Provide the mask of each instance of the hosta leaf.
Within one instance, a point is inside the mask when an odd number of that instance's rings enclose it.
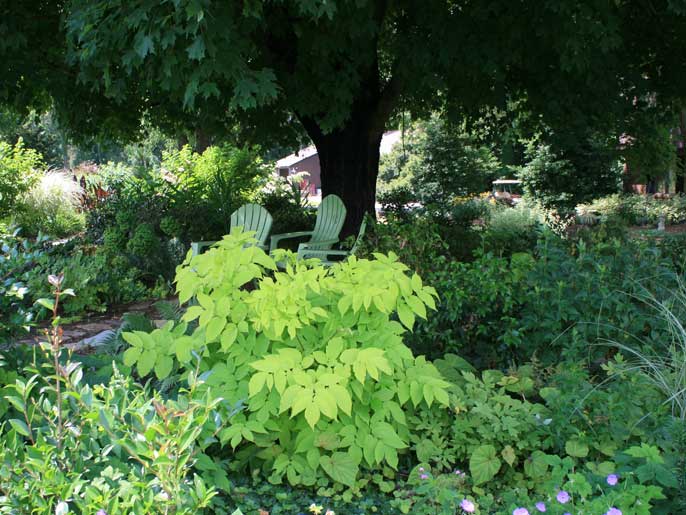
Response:
[[[496,449],[491,445],[483,445],[474,450],[470,458],[469,465],[474,484],[479,485],[491,480],[497,474],[501,467],[501,463],[496,454]]]
[[[157,355],[155,351],[150,349],[145,349],[141,354],[137,362],[137,366],[138,374],[142,377],[147,376],[153,368],[157,360]]]
[[[141,355],[142,351],[141,347],[131,347],[125,351],[123,355],[123,360],[125,365],[131,367],[137,362]]]

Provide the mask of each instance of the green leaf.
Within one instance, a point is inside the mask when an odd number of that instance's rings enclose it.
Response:
[[[171,357],[163,355],[158,355],[157,361],[156,361],[154,369],[156,375],[158,379],[163,379],[169,376],[172,370],[173,366],[173,361]]]
[[[43,307],[49,310],[49,311],[53,311],[54,309],[54,300],[49,298],[40,298],[35,301],[35,304],[38,304]]]
[[[508,465],[513,466],[514,463],[516,459],[516,455],[514,450],[510,445],[506,445],[501,452],[501,455],[505,461]]]
[[[588,456],[589,450],[588,445],[578,440],[568,440],[565,445],[565,449],[568,455],[574,457],[582,458]]]
[[[9,421],[14,430],[18,433],[26,437],[30,437],[30,432],[28,427],[26,423],[19,419],[10,419]]]
[[[149,54],[154,52],[154,44],[152,38],[148,35],[143,35],[140,32],[135,39],[134,45],[134,49],[141,59],[143,59]]]
[[[501,463],[496,454],[496,449],[491,445],[483,445],[474,450],[470,458],[469,467],[475,485],[479,485],[491,480],[497,474],[501,467]]]
[[[358,462],[346,453],[336,452],[331,457],[323,455],[320,459],[320,464],[324,471],[335,481],[350,487],[354,486],[359,467]]]
[[[352,407],[352,399],[349,392],[343,387],[339,385],[334,385],[329,388],[329,390],[334,397],[338,406],[343,412],[349,416],[351,415]]]
[[[337,413],[338,409],[336,400],[332,393],[327,389],[321,389],[315,394],[314,401],[317,405],[319,409],[324,415],[333,420],[337,419]]]
[[[123,355],[123,361],[126,366],[131,367],[138,361],[141,355],[142,351],[141,347],[131,347],[125,351]]]
[[[320,417],[320,409],[318,405],[314,402],[310,402],[305,410],[305,418],[310,427],[314,429],[315,425],[319,421]]]
[[[222,332],[227,323],[227,319],[223,318],[216,317],[211,319],[206,328],[206,338],[208,342],[216,341],[219,336]]]
[[[157,360],[157,355],[155,351],[151,349],[145,349],[141,354],[138,360],[137,364],[138,368],[138,372],[141,377],[147,376],[153,368]]]
[[[379,439],[386,445],[395,449],[402,449],[407,447],[407,445],[398,435],[392,426],[385,422],[379,422],[372,427],[372,434]]]
[[[205,44],[203,38],[199,35],[187,49],[188,56],[192,60],[202,60],[205,55]]]
[[[412,330],[415,320],[415,315],[406,303],[400,300],[397,307],[398,316],[402,324],[410,330]]]
[[[259,393],[263,388],[265,384],[268,374],[264,372],[257,372],[250,379],[248,387],[249,397],[253,397]]]
[[[184,363],[188,363],[191,359],[192,356],[191,353],[193,346],[193,339],[189,336],[181,336],[176,340],[175,345],[175,353],[179,362]]]

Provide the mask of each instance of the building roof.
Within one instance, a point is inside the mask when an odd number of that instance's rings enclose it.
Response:
[[[296,152],[278,160],[276,163],[276,168],[289,168],[304,160],[318,154],[316,148],[313,144]],[[380,154],[383,155],[389,153],[395,145],[395,144],[399,142],[402,136],[401,131],[397,130],[393,131],[384,132],[380,146]]]
[[[312,145],[300,150],[281,159],[276,162],[276,168],[288,168],[312,156],[317,154],[316,146]]]

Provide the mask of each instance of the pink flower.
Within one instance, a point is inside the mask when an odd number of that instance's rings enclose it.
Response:
[[[537,502],[535,506],[538,511],[541,512],[546,512],[546,507],[545,503],[541,502]]]
[[[563,490],[563,491],[558,492],[556,499],[562,504],[566,504],[570,500],[570,496],[569,493]]]
[[[611,507],[606,513],[605,515],[622,515],[622,512],[618,509],[614,507]]]
[[[609,475],[608,475],[606,480],[608,485],[613,486],[617,485],[618,481],[618,476],[615,474],[611,474]]]
[[[430,477],[426,474],[421,474],[420,477],[420,479],[425,480],[429,478]]]
[[[475,510],[475,506],[472,502],[467,499],[463,499],[460,504],[460,506],[465,512],[469,513],[473,513]]]
[[[513,511],[513,515],[530,515],[527,509],[525,508],[517,508]]]

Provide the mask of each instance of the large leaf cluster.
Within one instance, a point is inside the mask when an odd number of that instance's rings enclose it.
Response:
[[[168,376],[176,366],[183,370],[200,366],[200,373],[208,373],[207,385],[233,405],[244,403],[246,408],[231,419],[231,425],[220,432],[220,441],[236,449],[239,461],[250,460],[259,464],[275,483],[286,477],[291,484],[326,484],[327,479],[353,487],[361,467],[383,467],[389,475],[398,467],[401,455],[408,447],[413,427],[407,416],[420,406],[448,405],[448,384],[424,357],[414,357],[401,336],[414,325],[416,317],[425,317],[427,307],[434,308],[435,290],[423,285],[418,275],[409,276],[395,255],[378,255],[372,260],[354,258],[328,269],[315,262],[295,262],[284,253],[277,257],[286,269],[277,272],[277,261],[255,246],[253,236],[235,230],[207,253],[187,259],[177,272],[176,281],[181,303],[193,300],[179,326],[169,325],[150,334],[133,332],[124,336],[131,345],[125,354],[125,363],[136,366],[141,376],[154,371],[159,378]],[[196,327],[189,332],[187,323]]]

